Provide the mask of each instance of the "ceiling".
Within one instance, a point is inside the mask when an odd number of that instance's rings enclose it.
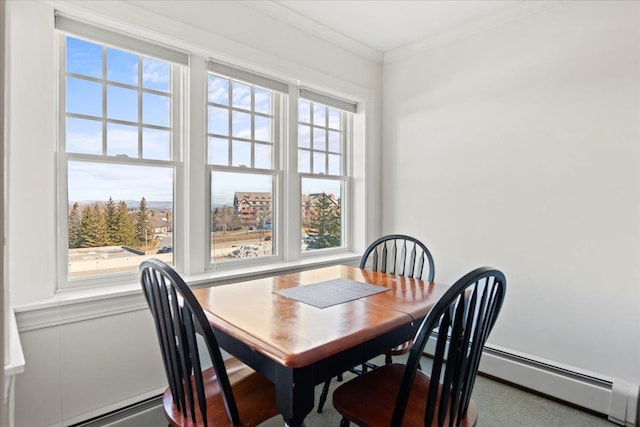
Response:
[[[316,34],[374,59],[386,61],[397,55],[404,55],[410,51],[445,43],[463,36],[532,14],[559,4],[559,0],[411,0],[260,0],[258,1],[241,1],[242,3],[262,10],[277,18]]]

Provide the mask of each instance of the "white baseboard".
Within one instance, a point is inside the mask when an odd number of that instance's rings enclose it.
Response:
[[[540,359],[536,357],[491,345],[486,345],[479,368],[481,372],[506,381],[608,416],[610,421],[629,427],[634,427],[638,421],[638,410],[639,386],[620,379],[612,378],[566,366],[561,366],[557,363]]]

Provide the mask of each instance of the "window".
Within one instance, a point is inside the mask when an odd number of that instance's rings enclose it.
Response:
[[[61,214],[67,219],[61,241],[66,255],[63,266],[68,284],[82,284],[88,279],[111,276],[137,272],[140,262],[152,256],[173,264],[174,190],[181,149],[176,118],[179,114],[180,68],[166,60],[84,38],[81,34],[61,34],[61,112],[59,151],[61,180],[65,183],[60,191],[65,209]],[[81,23],[63,20],[62,24],[76,24],[83,28]]]
[[[281,107],[284,96],[275,90],[269,89],[210,72],[208,76],[207,93],[207,158],[210,180],[211,219],[210,263],[222,263],[250,258],[261,258],[277,255],[273,237],[280,231],[274,225],[274,217],[280,204],[278,198],[278,177],[280,173],[278,149],[282,144],[280,133]],[[211,64],[210,68],[219,69],[218,64]]]
[[[140,263],[150,257],[160,258],[186,274],[308,257],[349,250],[350,169],[349,165],[351,130],[355,105],[287,82],[199,57],[59,16],[55,22],[60,32],[60,104],[58,150],[61,288],[135,281]]]
[[[335,108],[300,98],[298,104],[298,170],[301,175],[301,237],[302,245],[305,251],[339,247],[343,246],[343,219],[341,206],[346,186],[347,178],[345,174],[345,124],[347,113]]]

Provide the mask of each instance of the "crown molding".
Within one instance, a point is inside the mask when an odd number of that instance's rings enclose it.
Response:
[[[554,8],[562,4],[562,0],[552,0],[548,1],[523,1],[500,12],[465,26],[457,27],[433,37],[422,40],[386,53],[383,59],[383,64],[387,64],[408,58],[419,53],[438,47],[483,31],[503,25],[516,20]]]
[[[238,0],[239,3],[253,8],[285,23],[321,38],[379,64],[383,63],[384,54],[381,52],[366,46],[352,39],[296,12],[274,1],[252,0]]]

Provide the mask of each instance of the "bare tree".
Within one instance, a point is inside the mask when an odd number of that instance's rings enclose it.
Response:
[[[233,207],[223,206],[223,207],[214,209],[214,218],[216,229],[222,229],[223,233],[225,233],[233,227],[234,220],[234,216]]]

